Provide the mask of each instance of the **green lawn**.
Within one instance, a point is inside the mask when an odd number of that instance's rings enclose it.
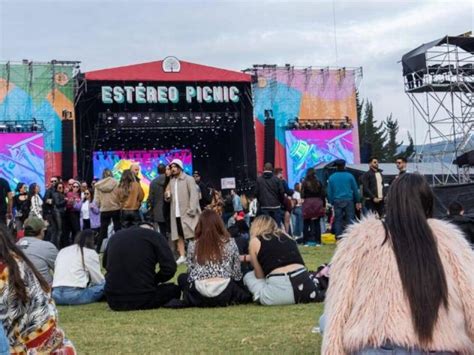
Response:
[[[76,346],[79,354],[109,354],[204,353],[255,353],[259,352],[296,353],[320,353],[321,336],[310,332],[322,312],[323,304],[316,304],[270,307],[251,305],[234,306],[225,308],[203,309],[192,308],[175,310],[163,309],[127,312],[114,312],[109,309],[106,302],[83,306],[59,307],[60,325]],[[313,270],[322,263],[329,261],[334,250],[334,246],[324,246],[320,248],[300,248],[308,268]],[[179,272],[185,271],[185,267],[180,267]]]

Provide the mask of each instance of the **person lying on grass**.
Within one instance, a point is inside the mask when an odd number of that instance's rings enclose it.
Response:
[[[31,262],[13,241],[6,227],[0,224],[0,315],[1,325],[4,329],[9,342],[9,354],[53,354],[72,355],[76,354],[74,346],[65,338],[65,334],[58,326],[58,313],[50,294],[50,286],[37,270]]]
[[[303,259],[298,249],[297,244],[288,234],[279,228],[275,221],[271,217],[263,215],[258,217],[253,221],[250,232],[249,254],[254,271],[247,273],[244,277],[244,283],[253,295],[254,301],[264,305],[280,305],[315,302],[321,302],[325,296],[305,267]]]

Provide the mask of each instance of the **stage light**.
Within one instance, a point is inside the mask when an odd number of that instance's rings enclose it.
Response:
[[[121,122],[125,121],[125,116],[120,116],[119,115],[118,120]]]
[[[21,124],[16,124],[15,127],[16,132],[18,132],[22,131],[23,127]]]
[[[133,116],[131,117],[132,121],[136,122],[138,119],[138,117],[137,116]]]
[[[0,132],[6,132],[7,130],[7,126],[4,124],[0,124]]]
[[[148,116],[144,116],[144,120],[147,121],[149,121],[150,117]]]

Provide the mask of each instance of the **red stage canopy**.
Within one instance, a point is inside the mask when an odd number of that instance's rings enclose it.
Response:
[[[251,76],[240,72],[222,69],[181,61],[180,62],[181,67],[179,72],[164,72],[162,66],[163,60],[145,63],[125,66],[87,72],[85,74],[86,80],[101,81],[142,81],[181,82],[251,82]]]

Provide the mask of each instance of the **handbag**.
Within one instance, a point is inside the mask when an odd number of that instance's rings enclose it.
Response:
[[[312,197],[304,199],[302,206],[303,219],[307,220],[308,219],[320,218],[320,217],[324,216],[326,212],[325,209],[324,204],[322,199],[318,197]]]

